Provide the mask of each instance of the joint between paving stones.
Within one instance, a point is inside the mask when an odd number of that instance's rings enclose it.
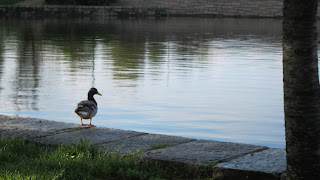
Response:
[[[127,137],[120,139],[113,140],[105,142],[103,142],[95,144],[96,145],[102,145],[111,143],[120,141],[132,138],[142,136],[149,134],[150,133],[142,133],[144,134],[140,134]]]
[[[195,175],[201,173],[209,167],[211,169],[209,173],[213,173],[222,177],[231,177],[238,178],[240,176],[246,178],[247,176],[258,177],[254,179],[260,179],[266,177],[270,179],[279,179],[284,174],[283,171],[286,167],[286,154],[285,149],[237,143],[203,140],[158,134],[108,128],[100,127],[83,127],[78,124],[44,120],[45,119],[28,118],[24,118],[16,116],[4,116],[0,115],[0,137],[21,139],[41,144],[52,145],[62,145],[60,144],[70,145],[77,142],[82,139],[87,139],[93,145],[97,145],[100,150],[124,154],[140,150],[144,153],[137,156],[147,160],[154,160],[164,162],[168,165],[173,165],[177,168]],[[151,147],[153,144],[168,143],[172,145],[158,148]]]
[[[249,152],[238,155],[228,158],[216,161],[218,162],[216,163],[221,163],[231,161],[240,157],[242,157],[250,154],[253,155],[254,153],[261,152],[265,150],[271,149],[268,147],[263,147],[263,148],[251,151],[252,152]]]

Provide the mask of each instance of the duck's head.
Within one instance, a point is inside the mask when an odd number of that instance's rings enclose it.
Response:
[[[96,88],[91,88],[88,93],[88,95],[92,95],[92,96],[96,94],[102,96],[102,94],[100,94]]]

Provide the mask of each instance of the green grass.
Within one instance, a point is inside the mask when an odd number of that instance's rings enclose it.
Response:
[[[156,144],[151,144],[150,147],[154,149],[161,149],[166,147],[170,147],[174,145],[171,143],[158,143]]]
[[[106,153],[98,151],[86,141],[80,141],[79,144],[75,144],[70,146],[61,146],[55,147],[49,146],[45,146],[25,141],[0,138],[0,180],[31,179],[29,180],[38,179],[66,179],[70,180],[77,179],[168,179],[166,178],[172,179],[172,177],[168,177],[169,174],[176,174],[176,172],[172,172],[172,169],[164,168],[159,162],[151,162],[141,161],[137,156],[127,156],[111,153]]]
[[[0,0],[0,5],[6,5],[15,4],[24,0]]]
[[[63,132],[73,132],[83,129],[82,127],[79,127],[75,128],[67,129]]]

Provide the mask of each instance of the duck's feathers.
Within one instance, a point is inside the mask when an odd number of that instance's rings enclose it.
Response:
[[[94,102],[90,100],[87,100],[79,102],[77,108],[76,107],[75,112],[80,118],[85,119],[89,119],[95,116],[97,112],[98,108],[97,109],[97,104]]]

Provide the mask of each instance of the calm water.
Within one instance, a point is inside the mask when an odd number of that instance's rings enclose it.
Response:
[[[277,147],[284,147],[284,126],[282,80],[282,52],[281,37],[282,21],[270,19],[208,19],[186,18],[171,18],[158,20],[152,19],[128,20],[27,20],[0,20],[0,114],[14,114],[65,122],[80,123],[79,119],[73,112],[78,101],[85,100],[90,87],[95,86],[103,95],[96,97],[100,110],[92,122],[97,126],[166,134],[203,139],[247,143]]]

